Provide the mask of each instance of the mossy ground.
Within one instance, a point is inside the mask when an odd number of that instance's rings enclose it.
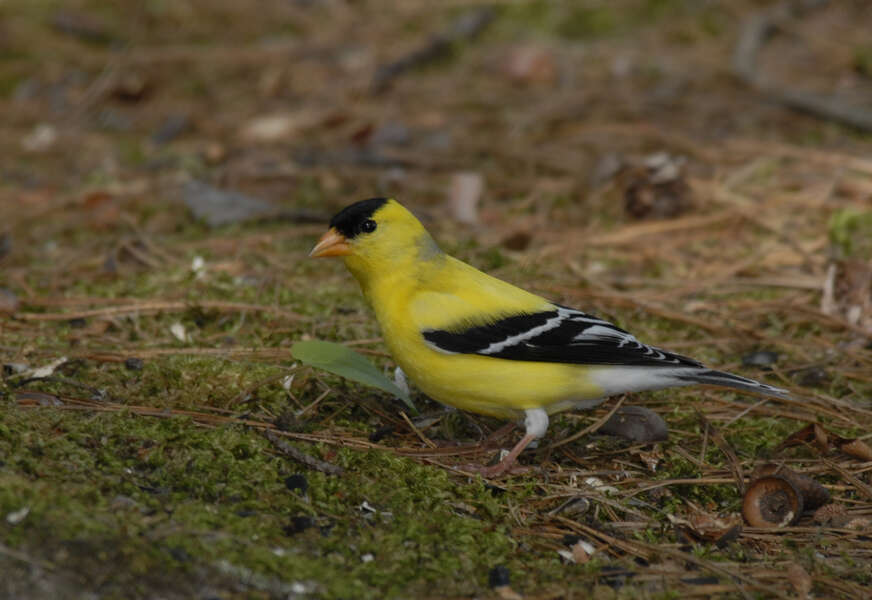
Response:
[[[822,314],[820,287],[838,250],[866,246],[858,235],[872,191],[868,136],[783,109],[742,88],[727,73],[732,40],[759,4],[632,0],[609,3],[531,2],[502,7],[482,37],[456,45],[438,61],[404,73],[385,93],[370,89],[374,68],[421,45],[466,8],[425,3],[260,2],[257,10],[226,1],[141,2],[123,12],[113,3],[82,1],[8,2],[0,6],[0,111],[9,116],[0,137],[0,288],[14,292],[20,305],[0,322],[0,360],[35,367],[68,358],[50,377],[28,381],[10,365],[0,381],[0,593],[17,598],[482,597],[490,595],[489,572],[507,566],[513,590],[529,598],[675,598],[688,595],[781,597],[797,593],[794,565],[808,573],[815,597],[857,597],[870,589],[868,537],[803,518],[798,527],[774,534],[752,529],[724,547],[685,538],[668,519],[697,513],[736,515],[742,502],[727,459],[698,415],[720,431],[746,470],[773,458],[814,475],[858,519],[870,516],[869,467],[838,452],[823,457],[805,447],[776,452],[779,442],[812,420],[845,437],[869,436],[872,385],[868,339],[850,319],[849,276],[837,280],[834,311]],[[374,194],[395,194],[418,212],[446,250],[492,274],[614,320],[649,342],[794,390],[803,402],[764,404],[728,391],[665,390],[624,399],[657,411],[669,424],[669,442],[640,446],[596,433],[551,447],[606,415],[612,403],[589,413],[556,415],[541,446],[521,457],[531,472],[485,483],[448,467],[494,458],[496,443],[471,456],[462,453],[498,429],[499,421],[451,412],[418,395],[414,402],[433,421],[419,425],[428,447],[399,415],[404,405],[380,393],[295,365],[288,349],[301,338],[349,342],[385,369],[392,367],[371,314],[342,264],[304,258],[334,210]],[[183,182],[192,177],[270,200],[299,217],[209,228],[184,209]],[[680,157],[690,207],[677,217],[638,220],[627,210],[627,192],[645,158],[661,150]],[[861,20],[842,5],[796,26],[808,41],[836,29],[849,52],[815,46],[858,91],[869,83],[841,60],[868,46]],[[475,170],[487,180],[478,228],[453,224],[443,201],[453,172]],[[296,449],[345,469],[331,476],[294,462],[263,435],[265,428],[282,434]],[[291,131],[279,139],[254,141],[243,132],[252,119],[278,113],[292,119]],[[538,52],[544,74],[519,74],[506,66],[517,49]],[[597,548],[589,562],[572,565],[558,554],[580,537]],[[741,365],[741,357],[760,348],[779,352],[771,370]],[[27,149],[24,139],[48,122],[59,136],[44,149]],[[180,114],[189,123],[169,142],[154,141],[157,129]],[[614,153],[625,163],[619,174],[596,174]],[[520,250],[504,240],[520,230],[530,241]],[[590,476],[618,489],[607,494],[585,484]],[[590,507],[575,514],[563,505],[579,497]],[[305,492],[286,483],[295,473],[306,476]],[[804,64],[788,51],[772,60]]]

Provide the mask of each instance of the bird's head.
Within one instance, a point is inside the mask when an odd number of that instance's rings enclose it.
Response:
[[[319,240],[310,253],[309,257],[342,257],[347,267],[363,285],[376,274],[388,274],[434,258],[442,254],[436,243],[415,216],[395,200],[384,198],[373,198],[355,203],[343,209],[331,219],[328,230]]]

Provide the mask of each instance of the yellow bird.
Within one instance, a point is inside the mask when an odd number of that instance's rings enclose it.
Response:
[[[476,413],[524,422],[526,434],[502,461],[490,467],[477,467],[473,470],[487,477],[504,474],[528,445],[545,434],[551,414],[570,409],[590,409],[616,394],[699,384],[728,387],[779,398],[790,396],[785,390],[725,372],[709,369],[698,361],[639,342],[633,335],[598,317],[550,301],[488,275],[444,253],[419,221],[394,199],[374,198],[351,204],[333,217],[328,229],[309,254],[313,257],[342,257],[374,311],[391,354],[406,376],[424,393],[441,403]]]

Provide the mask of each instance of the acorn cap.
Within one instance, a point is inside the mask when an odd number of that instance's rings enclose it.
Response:
[[[751,476],[752,481],[766,476],[780,476],[790,481],[802,496],[804,509],[813,510],[830,502],[831,496],[827,488],[809,476],[797,472],[785,466],[772,463],[767,463],[754,469]]]
[[[760,477],[750,485],[744,496],[742,510],[743,516],[748,524],[755,527],[768,528],[779,528],[794,524],[803,512],[803,499],[801,493],[791,481],[781,476],[773,476]]]

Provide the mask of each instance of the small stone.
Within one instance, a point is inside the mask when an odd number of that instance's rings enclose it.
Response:
[[[292,474],[285,479],[285,484],[288,490],[293,491],[299,491],[302,495],[307,492],[309,485],[306,477],[302,474]]]
[[[772,351],[756,351],[742,357],[742,364],[745,366],[753,366],[765,369],[771,368],[779,359],[779,354]]]
[[[507,489],[487,482],[485,482],[484,487],[489,491],[492,496],[496,497],[501,496],[506,493]]]
[[[611,152],[603,155],[599,157],[589,177],[589,184],[591,188],[596,188],[614,178],[621,170],[624,166],[624,160],[619,154]]]
[[[114,510],[119,510],[123,509],[128,510],[141,510],[142,506],[129,496],[121,495],[117,495],[112,500],[109,507]]]
[[[488,581],[490,588],[495,588],[510,585],[510,573],[507,567],[500,565],[491,569],[488,576]]]
[[[142,359],[134,357],[128,357],[124,362],[125,368],[132,371],[138,371],[142,370],[144,366],[144,362]]]
[[[292,516],[290,523],[283,528],[284,535],[291,536],[301,533],[315,526],[315,521],[312,517],[303,515],[298,515],[293,517]]]
[[[655,412],[647,408],[635,406],[623,406],[599,429],[600,433],[621,437],[637,443],[661,441],[668,439],[668,427],[664,420]]]
[[[50,22],[51,26],[58,32],[73,37],[89,42],[99,44],[106,44],[112,41],[113,37],[109,32],[105,21],[93,13],[77,12],[69,10],[59,10],[52,15]]]
[[[5,232],[0,235],[0,259],[1,259],[8,255],[12,250],[12,237],[9,232]]]
[[[224,145],[219,142],[212,141],[206,146],[203,153],[207,162],[214,165],[223,162],[227,156],[227,151]]]
[[[408,145],[411,141],[411,135],[409,129],[404,123],[396,121],[387,121],[374,129],[368,139],[368,143],[373,146],[401,146]]]
[[[375,443],[376,443],[387,437],[391,435],[395,432],[395,428],[391,425],[387,425],[379,428],[375,431],[369,436],[369,441]]]
[[[798,384],[804,387],[819,387],[828,383],[831,378],[829,374],[824,368],[815,366],[803,369],[795,373],[794,377]]]
[[[600,576],[602,577],[605,584],[614,589],[622,587],[628,579],[634,577],[636,573],[618,565],[603,565],[600,570]]]
[[[128,71],[120,75],[115,81],[111,91],[112,96],[119,100],[126,102],[137,102],[145,98],[151,90],[151,83],[143,73],[134,71]]]
[[[158,145],[165,145],[187,131],[191,128],[191,120],[186,114],[173,114],[166,117],[151,137],[152,142]]]
[[[2,368],[3,374],[7,376],[19,374],[24,372],[29,368],[27,364],[23,363],[4,363]]]
[[[6,515],[6,521],[11,525],[16,525],[21,522],[26,518],[30,511],[30,507],[26,506],[16,511],[11,512]]]
[[[209,227],[217,227],[270,217],[279,214],[276,206],[264,200],[247,196],[237,192],[219,189],[207,184],[193,180],[185,185],[182,193],[184,202],[195,218],[203,220]]]
[[[187,332],[183,324],[179,322],[174,322],[170,327],[170,332],[175,338],[181,342],[188,342],[191,340],[190,336]]]
[[[16,312],[19,307],[19,301],[17,295],[7,288],[0,288],[0,314],[11,314]]]
[[[21,140],[21,147],[25,152],[34,153],[40,153],[48,150],[54,145],[58,138],[58,133],[56,129],[52,124],[42,123],[35,126],[34,129]]]
[[[454,220],[465,225],[477,225],[479,220],[478,211],[479,203],[484,190],[484,178],[479,172],[459,172],[452,175],[448,201],[449,212]]]
[[[510,250],[517,251],[523,251],[528,248],[532,240],[532,236],[530,232],[521,230],[512,233],[503,238],[500,243],[504,247]]]
[[[525,44],[512,48],[509,52],[502,67],[502,71],[507,78],[514,83],[524,85],[552,84],[556,81],[558,73],[556,57],[551,49],[541,44]]]
[[[587,498],[579,496],[579,497],[570,498],[559,506],[551,511],[551,514],[559,514],[567,518],[575,518],[587,512],[590,508],[590,502]]]
[[[703,576],[699,577],[683,578],[682,577],[681,582],[691,585],[715,585],[719,583],[719,579],[714,576]]]
[[[300,134],[305,129],[313,127],[323,120],[324,116],[320,111],[313,109],[302,109],[295,112],[290,112],[260,115],[249,120],[240,128],[239,135],[242,140],[249,143],[257,143],[268,144],[291,139]]]
[[[192,556],[187,550],[180,546],[176,546],[169,549],[169,554],[177,561],[181,563],[186,563],[192,561]]]

